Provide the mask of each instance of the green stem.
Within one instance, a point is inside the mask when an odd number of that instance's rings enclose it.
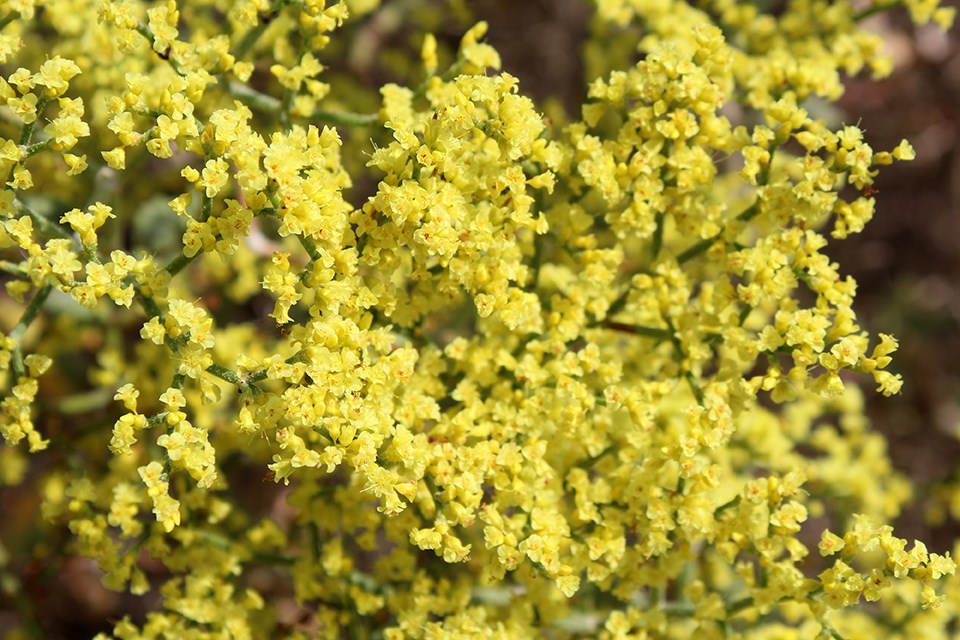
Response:
[[[679,264],[683,264],[704,252],[712,246],[720,237],[722,233],[718,233],[710,237],[702,240],[701,240],[677,256],[677,261]]]
[[[15,346],[12,352],[12,370],[16,381],[25,375],[25,371],[21,347],[20,343],[24,334],[39,313],[44,303],[52,291],[52,287],[48,285],[42,288],[38,289],[33,298],[25,310],[16,326],[11,330],[9,337],[15,342]]]
[[[272,20],[261,20],[258,24],[250,29],[244,36],[238,45],[234,54],[235,60],[242,60],[250,51],[268,27]]]
[[[325,123],[341,126],[368,126],[377,123],[380,118],[379,113],[364,114],[349,112],[335,112],[318,110],[311,113],[307,118],[311,121]]]
[[[255,395],[263,392],[250,378],[242,377],[232,370],[217,364],[214,364],[206,368],[206,372],[219,378],[231,384],[238,386],[241,392],[248,391]]]
[[[632,288],[629,285],[611,304],[607,311],[607,317],[612,317],[621,311],[625,306]]]
[[[20,17],[18,12],[11,12],[3,17],[0,21],[0,29],[4,28],[14,20]]]
[[[163,268],[172,276],[174,276],[191,263],[201,254],[199,252],[189,257],[182,254],[178,256]],[[212,210],[212,199],[204,193],[202,194],[201,217],[201,221],[206,222],[210,217]]]
[[[237,60],[241,60],[253,47],[269,26],[271,22],[276,19],[282,9],[287,5],[292,4],[292,0],[279,0],[271,5],[267,11],[258,15],[259,23],[248,31],[238,45],[234,55]]]
[[[448,82],[454,79],[460,74],[460,70],[462,65],[462,61],[458,60],[445,72],[439,78],[444,82]],[[434,76],[430,76],[426,78],[414,92],[412,99],[414,101],[424,97],[430,85],[430,81]]]
[[[257,389],[254,385],[257,383],[267,379],[268,375],[268,369],[262,369],[252,373],[245,377],[246,383],[250,388],[251,386],[255,392]],[[304,351],[299,351],[286,359],[285,362],[291,364],[300,361]]]
[[[832,627],[832,626],[821,620],[820,622],[821,624],[834,640],[844,640],[843,636]]]
[[[20,146],[28,146],[31,141],[35,127],[40,118],[40,116],[49,99],[45,94],[41,94],[39,97],[35,108],[37,119],[28,124],[24,124],[21,130],[21,134],[19,142]]]
[[[169,412],[164,411],[151,416],[147,421],[147,428],[152,428],[164,423]]]
[[[213,201],[211,197],[207,196],[205,192],[202,192],[201,199],[201,221],[206,222],[212,214],[212,209]]]
[[[607,455],[616,451],[617,447],[616,445],[611,444],[597,454],[583,460],[575,465],[577,468],[587,469],[591,467],[599,461],[599,460]]]
[[[21,128],[18,144],[22,147],[29,147],[37,123],[49,99],[45,94],[40,94],[37,101],[35,108],[36,119],[30,123],[24,123]],[[4,182],[5,184],[10,182],[13,177],[15,169],[20,163],[16,161],[10,168]]]
[[[10,333],[9,337],[16,341],[19,341],[29,326],[39,313],[43,304],[51,292],[53,288],[49,285],[39,289],[24,312],[20,320]]]
[[[665,212],[660,212],[655,216],[656,226],[652,239],[651,254],[651,262],[656,261],[662,247],[665,219]]]
[[[297,92],[293,90],[287,90],[284,94],[280,110],[278,115],[279,123],[284,130],[289,130],[292,126],[292,110],[293,102],[296,96]]]
[[[691,618],[695,616],[696,612],[696,608],[690,604],[668,603],[663,606],[663,611],[668,617],[681,618]]]
[[[136,297],[147,313],[152,317],[157,317],[163,324],[165,320],[164,314],[154,299],[150,296],[143,294],[138,284],[134,284]],[[165,338],[165,344],[174,352],[178,352],[182,344],[168,335]]]
[[[29,274],[20,266],[12,262],[4,260],[0,260],[0,270],[11,275],[21,278],[28,278]]]
[[[660,340],[664,339],[668,339],[672,337],[670,330],[662,328],[649,327],[605,320],[602,324],[603,327],[629,334],[653,338]]]
[[[47,139],[37,143],[31,145],[26,147],[24,151],[24,159],[33,155],[49,147],[53,143],[53,138],[47,138]]]
[[[57,405],[58,412],[64,415],[73,415],[82,414],[97,410],[109,405],[113,398],[114,392],[110,389],[103,389],[101,388],[68,396],[58,400]]]
[[[281,102],[272,96],[263,93],[244,84],[231,80],[226,82],[226,90],[232,95],[240,99],[253,109],[264,113],[275,114],[279,112],[281,108]]]
[[[211,374],[220,378],[227,382],[238,386],[243,384],[243,380],[237,373],[232,370],[217,364],[214,364],[207,367],[206,371]]]
[[[193,256],[188,257],[182,254],[170,261],[164,268],[171,276],[174,276],[195,260],[200,254],[198,253]]]
[[[684,376],[699,405],[704,406],[704,398],[702,390],[691,372],[688,371],[684,372]]]
[[[162,322],[164,318],[162,311],[156,301],[150,296],[143,294],[140,290],[139,286],[135,286],[135,290],[138,298],[145,311],[152,316],[158,317]]]
[[[182,70],[178,62],[172,56],[172,48],[168,47],[166,51],[162,52],[156,52],[153,48],[155,37],[149,27],[139,21],[134,29],[139,33],[147,40],[151,47],[161,59],[165,60],[176,73],[181,76],[185,75]]]
[[[284,108],[284,102],[244,84],[232,80],[226,82],[226,90],[232,95],[240,99],[253,109],[260,112],[274,115],[281,114]],[[367,126],[377,123],[380,118],[379,113],[363,113],[317,110],[306,116],[300,116],[311,122],[326,123],[339,126]]]
[[[534,237],[534,252],[531,263],[530,270],[531,277],[529,282],[525,289],[528,291],[535,291],[539,281],[539,277],[543,259],[545,239],[544,234],[539,234]]]
[[[751,220],[759,214],[760,210],[759,202],[755,201],[752,205],[748,207],[743,211],[736,217],[737,220],[745,222]]]
[[[894,0],[888,3],[875,4],[854,14],[852,20],[857,23],[871,16],[894,8],[903,4],[903,0]]]
[[[715,242],[721,238],[723,232],[721,231],[708,238],[704,239],[700,241],[677,256],[678,263],[682,264],[690,260],[704,252],[712,246]],[[739,222],[748,222],[760,213],[760,203],[758,197],[751,205],[742,211],[736,216],[735,220]],[[776,148],[775,147],[770,150],[770,160],[761,172],[758,178],[758,186],[765,186],[769,180],[769,174]]]
[[[748,596],[736,601],[732,603],[726,608],[728,616],[735,614],[754,605],[754,599],[752,596]]]
[[[47,235],[51,235],[66,239],[73,239],[71,233],[39,214],[31,210],[19,200],[15,200],[14,205],[18,213],[30,217],[36,225],[39,230]]]
[[[312,239],[306,236],[298,236],[298,239],[312,261],[318,261],[321,259],[322,255],[320,251]]]
[[[727,502],[721,505],[714,510],[714,515],[715,517],[725,511],[738,505],[742,499],[740,495],[738,495],[733,498]]]

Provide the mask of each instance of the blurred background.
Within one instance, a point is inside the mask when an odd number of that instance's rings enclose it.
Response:
[[[874,149],[892,149],[904,137],[916,148],[917,160],[884,168],[876,182],[877,214],[863,233],[831,244],[828,252],[859,284],[856,308],[862,325],[873,333],[892,333],[901,343],[893,367],[905,380],[901,396],[887,399],[868,390],[867,405],[873,424],[886,435],[895,466],[918,484],[917,503],[896,522],[901,537],[925,539],[934,551],[948,550],[960,535],[960,492],[952,490],[960,481],[960,266],[960,29],[945,34],[934,27],[915,28],[901,9],[871,18],[867,27],[882,33],[897,67],[885,81],[851,78],[834,118],[861,126]],[[360,101],[366,100],[361,89],[397,79],[415,58],[423,31],[431,31],[452,50],[473,20],[485,19],[490,26],[486,40],[501,53],[504,70],[518,77],[522,92],[534,98],[548,115],[564,108],[574,116],[584,97],[585,75],[581,54],[590,27],[591,3],[584,0],[397,0],[385,2],[351,27],[352,45],[331,73],[355,83]],[[157,603],[111,593],[100,587],[98,570],[90,561],[69,557],[51,574],[49,566],[20,566],[17,593],[8,596],[0,583],[0,638],[18,624],[17,606],[29,606],[35,596],[44,602],[45,628],[32,637],[87,638],[108,627],[107,620],[119,612],[136,614]],[[22,519],[36,516],[36,488],[0,488],[0,537],[25,534]],[[345,132],[349,144],[369,145],[368,132]],[[360,182],[351,196],[355,203],[376,186]],[[265,484],[259,491],[275,499],[278,494]],[[410,20],[423,28],[414,33],[403,26]]]

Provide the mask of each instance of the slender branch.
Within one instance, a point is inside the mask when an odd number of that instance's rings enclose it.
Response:
[[[312,239],[306,236],[298,236],[298,239],[306,251],[312,261],[319,261],[322,257],[321,252]]]
[[[180,64],[172,57],[172,50],[170,46],[163,52],[157,52],[153,47],[155,37],[148,25],[138,22],[134,30],[141,34],[147,40],[151,47],[161,59],[165,60],[177,74],[183,76],[184,74]]]
[[[295,90],[289,89],[284,92],[284,95],[278,115],[279,122],[282,128],[286,130],[290,129],[292,125],[292,109],[294,100],[297,94]]]
[[[188,257],[181,253],[163,268],[172,276],[175,275],[195,260],[202,251],[202,247],[200,252]],[[209,218],[212,212],[212,198],[208,196],[203,191],[202,196],[201,213],[200,218],[202,222],[206,222]]]
[[[21,134],[19,142],[20,146],[26,146],[30,144],[36,125],[40,118],[39,117],[47,103],[49,99],[46,94],[41,94],[38,99],[35,109],[37,117],[34,121],[28,124],[25,123],[21,129]]]
[[[231,80],[226,82],[226,90],[232,95],[238,98],[254,110],[264,113],[277,115],[281,113],[283,108],[283,102],[274,97],[241,83]],[[299,117],[311,122],[331,124],[337,126],[367,126],[377,123],[380,118],[379,113],[363,113],[317,110],[308,115]]]
[[[704,406],[704,397],[702,389],[690,371],[684,371],[684,377],[692,391],[699,405]]]
[[[18,143],[21,147],[25,147],[29,148],[30,143],[32,139],[36,125],[49,99],[45,93],[41,93],[38,98],[37,102],[34,109],[36,117],[34,121],[29,123],[23,123],[21,127],[20,136]],[[19,161],[12,164],[4,181],[5,184],[10,182],[13,177],[15,169],[20,163]]]
[[[730,604],[726,609],[728,616],[737,613],[754,605],[754,598],[751,596],[747,596]]]
[[[162,322],[164,318],[163,313],[156,302],[152,297],[142,293],[139,286],[135,286],[135,291],[140,302],[149,315],[158,317]]]
[[[232,370],[217,364],[213,364],[206,369],[207,372],[239,387],[241,391],[248,391],[256,395],[263,391],[249,378],[244,378]]]
[[[52,287],[48,285],[37,290],[33,298],[25,310],[18,323],[11,331],[9,337],[16,343],[12,352],[12,371],[16,380],[24,376],[25,371],[21,346],[20,342],[27,329],[39,313],[44,303],[52,291]]]
[[[66,239],[73,239],[72,234],[43,216],[30,209],[19,200],[14,200],[14,206],[19,214],[29,216],[36,225],[38,229],[48,235],[52,235]]]
[[[538,284],[543,259],[545,238],[544,234],[536,234],[533,241],[534,247],[534,253],[532,257],[530,268],[530,281],[525,287],[525,291],[535,291]]]
[[[722,234],[721,232],[700,241],[695,244],[677,256],[677,261],[679,264],[683,264],[704,252],[718,240]]]
[[[312,121],[331,124],[341,126],[368,126],[377,123],[380,119],[379,113],[373,113],[365,114],[349,112],[336,112],[319,110],[311,113],[307,118]]]
[[[238,386],[243,384],[243,380],[237,373],[232,370],[217,364],[214,364],[207,367],[206,371],[224,380],[225,381]]]
[[[29,157],[51,146],[54,138],[48,138],[40,142],[35,143],[26,147],[24,150],[24,158]]]
[[[169,262],[164,268],[171,276],[175,275],[181,271],[196,259],[201,254],[197,253],[189,257],[181,254]]]
[[[751,220],[759,214],[760,210],[759,202],[756,201],[748,207],[737,216],[735,220],[745,222]]]
[[[292,0],[279,0],[271,5],[267,11],[258,15],[259,23],[248,31],[238,45],[234,55],[237,60],[241,60],[250,51],[272,22],[278,17],[281,10],[287,5],[292,4]]]
[[[723,230],[712,236],[700,241],[677,256],[678,263],[682,264],[690,260],[699,255],[711,247],[715,242],[721,238]],[[735,220],[739,222],[748,222],[760,213],[760,201],[758,196],[752,204],[737,215]],[[773,162],[773,157],[776,151],[776,146],[770,149],[770,158],[766,165],[761,171],[757,180],[758,186],[765,186],[769,181],[770,168]]]
[[[206,194],[206,192],[202,192],[201,199],[201,221],[206,222],[212,214],[213,199]]]
[[[162,324],[164,321],[164,315],[159,306],[153,298],[143,293],[138,284],[134,285],[136,297],[147,313],[152,317],[157,317]],[[182,344],[168,335],[165,335],[164,340],[165,344],[174,352],[178,352]]]
[[[457,60],[449,69],[440,76],[441,81],[448,82],[456,78],[460,73],[463,60]],[[437,76],[430,76],[426,78],[414,92],[412,99],[415,101],[425,96],[432,79]]]
[[[844,640],[843,636],[838,632],[830,625],[822,620],[819,621],[824,628],[830,635],[834,640]]]
[[[656,227],[653,234],[651,248],[651,262],[656,261],[662,247],[665,219],[665,212],[660,212],[655,215]]]
[[[871,16],[894,8],[903,4],[903,0],[893,0],[892,2],[875,4],[854,14],[852,20],[857,23]]]
[[[634,335],[658,339],[659,340],[672,338],[672,334],[669,329],[642,326],[606,320],[601,323],[603,327],[617,331]]]
[[[113,399],[114,394],[112,389],[100,388],[84,392],[71,395],[58,400],[56,408],[58,412],[64,415],[75,415],[90,412],[104,407],[110,404]]]
[[[271,96],[263,93],[247,85],[233,80],[228,80],[225,87],[229,93],[245,102],[250,108],[264,113],[275,114],[279,112],[281,107],[281,101]]]
[[[0,270],[11,275],[21,278],[28,278],[29,274],[20,266],[12,262],[4,260],[0,260]]]
[[[234,56],[236,60],[242,60],[250,51],[269,26],[270,22],[272,22],[272,18],[268,19],[263,19],[255,26],[248,31],[241,40],[236,49]]]
[[[43,304],[53,289],[49,285],[39,289],[36,293],[26,309],[20,320],[10,333],[9,337],[16,341],[20,340],[30,325],[40,312]]]
[[[613,301],[607,310],[607,316],[608,318],[613,316],[620,312],[626,305],[629,295],[632,290],[632,287],[628,285],[626,289]]]

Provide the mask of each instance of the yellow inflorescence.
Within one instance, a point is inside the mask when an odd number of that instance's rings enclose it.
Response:
[[[55,448],[34,473],[46,523],[70,530],[70,550],[97,560],[109,588],[138,595],[158,587],[163,604],[137,623],[123,617],[112,630],[115,638],[467,638],[948,638],[960,615],[960,583],[950,551],[898,538],[890,524],[912,497],[911,483],[892,469],[883,438],[869,428],[854,373],[894,396],[903,382],[889,367],[897,340],[859,327],[853,305],[856,285],[824,251],[829,240],[860,232],[874,214],[873,181],[880,167],[915,156],[909,142],[875,151],[859,126],[835,126],[814,115],[816,104],[840,98],[845,75],[890,73],[881,38],[861,25],[878,10],[904,4],[914,21],[950,26],[954,14],[935,0],[866,3],[794,0],[772,14],[753,1],[597,0],[584,65],[591,77],[582,109],[562,124],[546,121],[476,24],[450,52],[439,37],[421,33],[397,75],[372,95],[336,71],[363,54],[372,32],[430,11],[397,1],[7,1],[0,10],[0,269],[17,314],[0,335],[0,484],[26,480],[32,452]],[[252,468],[279,484],[261,488],[286,509],[254,508],[243,487]],[[295,623],[282,619],[276,599],[289,588],[303,612]],[[46,430],[66,387],[78,393],[61,407],[77,424]],[[470,13],[466,3],[449,1],[453,14]]]

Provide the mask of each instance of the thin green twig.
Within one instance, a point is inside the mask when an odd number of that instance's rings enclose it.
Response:
[[[669,329],[663,328],[650,327],[606,320],[601,323],[603,327],[624,333],[662,340],[671,338],[672,335]]]
[[[242,60],[252,49],[269,26],[278,16],[281,10],[287,5],[292,4],[291,0],[278,0],[264,12],[258,15],[259,20],[258,24],[250,29],[241,40],[234,53],[234,57],[238,60]]]
[[[24,149],[24,158],[29,157],[51,146],[54,138],[48,138],[42,141],[32,144],[28,146]]]
[[[157,52],[153,47],[155,37],[148,25],[138,22],[134,29],[139,33],[147,40],[151,47],[160,58],[166,61],[175,72],[181,76],[185,75],[179,63],[173,58],[172,47],[168,46],[166,50],[162,52]]]
[[[321,252],[312,239],[306,236],[298,236],[298,239],[312,261],[320,261],[322,257]]]
[[[853,15],[853,21],[858,23],[871,16],[891,9],[903,5],[903,0],[893,0],[892,2],[875,4],[858,12]]]
[[[25,375],[25,371],[21,346],[21,340],[30,325],[36,318],[52,290],[52,286],[47,285],[37,290],[17,324],[11,331],[9,336],[15,343],[12,353],[12,371],[16,381]]]
[[[0,21],[0,30],[6,26],[16,19],[20,17],[19,12],[12,11],[3,17]]]
[[[19,214],[29,216],[40,231],[48,235],[52,235],[66,239],[73,239],[72,234],[63,228],[37,213],[29,208],[19,200],[14,200],[14,206]]]
[[[29,273],[21,267],[19,265],[9,261],[4,260],[0,260],[0,270],[8,274],[21,278],[29,278]]]

